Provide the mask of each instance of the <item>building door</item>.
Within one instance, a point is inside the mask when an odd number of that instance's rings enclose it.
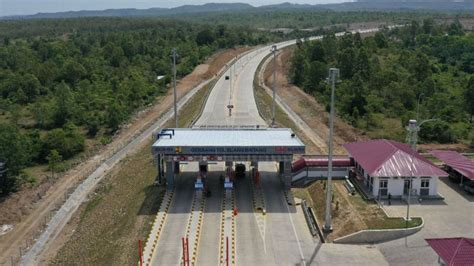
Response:
[[[429,194],[429,190],[430,180],[428,179],[423,179],[421,180],[420,195],[423,196],[428,196]]]
[[[380,180],[379,183],[379,194],[381,197],[389,195],[388,194],[388,180]]]
[[[408,194],[410,187],[411,180],[409,179],[405,179],[404,182],[404,187],[403,191],[404,195],[408,195]]]

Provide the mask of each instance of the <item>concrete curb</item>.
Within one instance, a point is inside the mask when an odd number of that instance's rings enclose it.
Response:
[[[332,243],[345,244],[371,244],[384,242],[393,240],[417,233],[419,231],[424,227],[424,221],[422,217],[420,217],[422,220],[422,224],[418,226],[412,228],[404,229],[406,228],[398,229],[382,229],[366,230],[362,230],[346,236],[335,239]]]

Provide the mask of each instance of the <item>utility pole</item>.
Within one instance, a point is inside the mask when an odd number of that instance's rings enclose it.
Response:
[[[329,74],[328,81],[330,82],[332,87],[331,92],[331,101],[329,125],[330,128],[328,144],[328,175],[326,189],[327,189],[326,202],[326,206],[325,223],[323,229],[326,232],[331,232],[332,230],[331,222],[332,218],[331,214],[332,204],[331,206],[332,200],[332,170],[333,148],[333,123],[334,117],[335,85],[337,80],[339,76],[339,69],[335,68],[329,68]]]
[[[276,57],[277,47],[276,45],[272,45],[271,51],[273,54],[273,80],[272,89],[273,93],[272,110],[272,125],[271,123],[272,128],[275,127],[275,107],[276,87]]]
[[[176,82],[176,62],[178,54],[177,53],[176,48],[173,48],[172,50],[173,64],[173,81],[174,99],[174,113],[175,123],[175,127],[178,128],[178,120],[177,105],[177,101]]]

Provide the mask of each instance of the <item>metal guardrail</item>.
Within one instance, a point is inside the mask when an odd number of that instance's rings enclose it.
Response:
[[[303,210],[304,215],[311,233],[313,237],[317,235],[319,236],[321,242],[325,244],[325,241],[321,228],[320,228],[315,215],[312,208],[308,206],[306,200],[303,200],[301,205]]]

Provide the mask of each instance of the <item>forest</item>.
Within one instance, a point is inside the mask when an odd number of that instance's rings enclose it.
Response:
[[[365,131],[371,138],[389,138],[404,141],[406,134],[404,128],[410,119],[436,119],[422,125],[420,133],[420,142],[454,143],[461,142],[474,146],[473,116],[474,112],[474,35],[465,33],[461,24],[456,20],[450,25],[438,25],[431,19],[424,19],[421,23],[414,21],[405,27],[390,30],[386,29],[364,39],[360,34],[347,34],[339,39],[332,34],[328,34],[320,41],[311,42],[307,41],[299,42],[294,50],[289,78],[291,82],[311,94],[328,109],[329,103],[330,88],[326,81],[329,67],[338,67],[340,71],[340,81],[336,86],[336,114],[352,125]]]
[[[190,73],[195,67],[216,51],[237,46],[265,43],[280,37],[267,33],[222,25],[208,25],[165,19],[83,18],[74,19],[9,21],[0,22],[2,36],[0,48],[0,160],[6,163],[7,172],[0,179],[0,195],[16,190],[22,182],[34,182],[34,177],[29,176],[23,169],[40,164],[47,164],[52,171],[61,171],[61,163],[79,154],[92,145],[103,145],[108,143],[113,135],[134,112],[154,102],[157,96],[165,93],[171,78],[171,49],[175,47],[180,55],[177,67],[178,78]],[[157,75],[165,75],[165,79],[157,81]]]

